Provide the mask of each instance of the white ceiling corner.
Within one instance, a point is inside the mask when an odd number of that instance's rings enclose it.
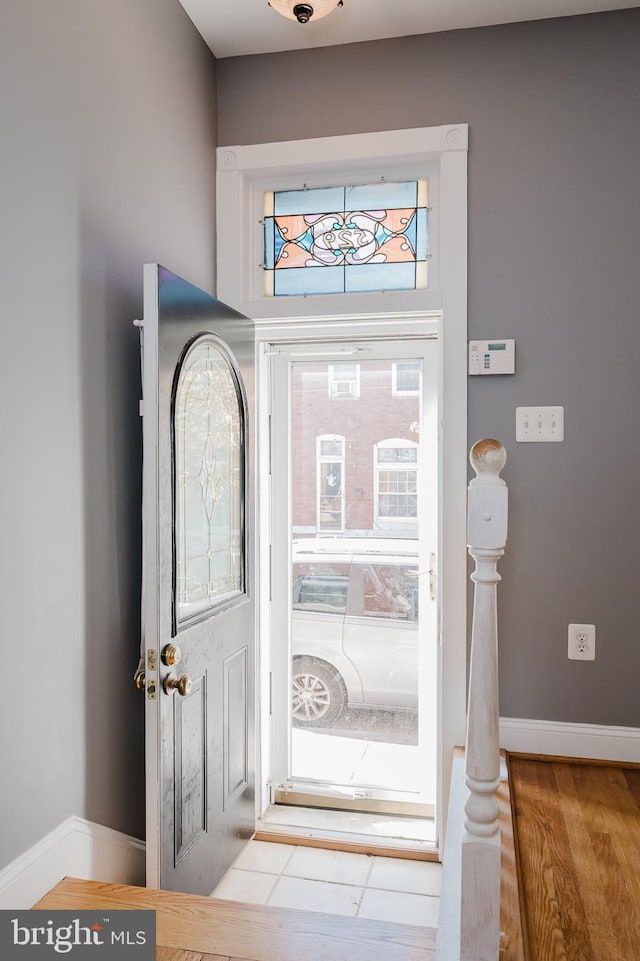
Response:
[[[283,17],[270,8],[266,0],[179,0],[183,7],[217,58],[310,48],[465,28],[591,13],[640,6],[640,0],[344,0],[344,6],[321,20],[302,25]]]

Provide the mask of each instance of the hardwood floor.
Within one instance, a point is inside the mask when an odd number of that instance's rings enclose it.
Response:
[[[435,954],[435,931],[430,928],[240,903],[162,891],[66,878],[35,905],[36,909],[54,910],[111,909],[151,909],[157,911],[157,961],[433,961]]]
[[[509,756],[517,848],[520,862],[522,899],[530,961],[640,961],[640,766],[587,763],[565,760]]]
[[[232,961],[227,957],[223,957],[219,955],[204,954],[176,949],[158,946],[156,950],[156,961]]]
[[[519,895],[520,884],[516,854],[512,806],[509,779],[500,782],[497,794],[499,809],[501,844],[500,941],[499,961],[525,961],[521,907]]]

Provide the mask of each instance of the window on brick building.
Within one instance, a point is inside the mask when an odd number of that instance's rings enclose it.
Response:
[[[355,398],[359,397],[360,391],[360,364],[339,364],[329,365],[328,370],[328,384],[329,396],[333,398],[342,397],[351,397]]]
[[[393,364],[392,371],[392,391],[394,396],[402,396],[419,395],[421,384],[420,361],[401,361]]]
[[[318,435],[316,443],[317,485],[317,528],[319,532],[344,530],[344,508],[343,485],[345,439],[343,435]]]
[[[378,521],[413,519],[417,518],[418,446],[415,442],[399,438],[392,438],[379,442],[374,449],[374,474],[376,517]]]

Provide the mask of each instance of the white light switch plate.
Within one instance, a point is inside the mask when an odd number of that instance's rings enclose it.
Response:
[[[516,442],[562,442],[564,438],[564,408],[560,406],[547,406],[543,407],[516,407]]]

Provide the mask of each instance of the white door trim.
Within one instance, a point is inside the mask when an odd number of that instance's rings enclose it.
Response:
[[[146,327],[143,319],[141,327],[141,343],[144,353],[144,362],[142,366],[142,433],[144,456],[154,467],[143,472],[142,513],[143,555],[141,608],[142,649],[147,684],[154,681],[157,693],[159,682],[157,663],[154,671],[147,661],[148,633],[152,631],[153,638],[159,637],[159,598],[156,571],[158,552],[156,525],[147,522],[145,518],[158,516],[158,408],[157,379],[158,345],[158,332],[156,323],[148,323]],[[160,885],[160,834],[159,830],[161,801],[159,788],[160,758],[159,738],[150,736],[149,731],[159,732],[159,702],[157,696],[151,699],[146,688],[144,692],[145,732],[145,769],[146,855],[146,885],[158,889]],[[157,272],[156,264],[145,264],[143,270],[143,318],[156,318],[158,310],[157,288],[153,281]]]
[[[262,319],[276,320],[284,315],[318,317],[330,311],[332,315],[369,314],[437,309],[454,306],[456,291],[447,290],[452,268],[465,292],[465,334],[466,338],[466,270],[467,170],[468,128],[466,123],[274,143],[222,147],[217,149],[217,296],[256,321]],[[383,176],[389,179],[429,177],[430,237],[429,286],[423,290],[395,291],[308,296],[266,297],[262,294],[263,227],[263,192],[294,187],[311,187],[365,179],[376,180]],[[464,228],[461,234],[459,213],[463,214]],[[445,276],[439,269],[447,261]]]
[[[328,321],[329,316],[372,322],[442,312],[441,409],[446,430],[442,435],[441,466],[442,514],[440,536],[441,601],[439,702],[441,706],[440,733],[439,838],[444,840],[453,747],[464,742],[466,710],[466,593],[467,379],[467,167],[468,129],[466,123],[279,143],[219,147],[217,154],[217,296],[256,321],[258,337],[262,325],[314,324]],[[430,180],[432,262],[430,266],[430,286],[426,290],[310,297],[260,297],[262,191],[293,185],[300,176],[310,186],[341,176],[414,176],[427,174]],[[261,693],[268,696],[268,682],[262,679]],[[263,775],[267,759],[262,755]]]
[[[439,391],[438,376],[439,358],[438,335],[442,317],[422,318],[420,323],[399,320],[371,335],[365,325],[356,326],[351,322],[338,321],[340,336],[331,328],[314,326],[314,338],[300,338],[305,329],[296,324],[293,337],[291,328],[262,343],[273,348],[262,352],[265,362],[271,353],[272,399],[272,457],[275,468],[273,482],[275,496],[269,506],[275,531],[291,531],[291,480],[287,468],[292,454],[287,430],[280,428],[289,421],[291,407],[289,364],[299,357],[330,363],[336,353],[335,346],[360,346],[366,349],[365,360],[390,361],[414,357],[423,360],[423,406],[420,415],[425,464],[420,470],[424,472],[420,528],[421,555],[417,566],[426,571],[430,552],[438,551],[438,528],[437,513],[440,500],[438,491],[437,460],[432,454],[440,445],[438,397]],[[279,539],[272,542],[270,578],[275,594],[281,598],[271,613],[271,623],[263,625],[273,638],[271,646],[271,737],[272,741],[269,780],[273,788],[330,796],[333,789],[343,795],[345,787],[296,779],[291,772],[292,736],[288,712],[283,708],[289,701],[290,623],[285,597],[291,583],[289,538]],[[425,773],[425,782],[431,781],[437,760],[425,745],[437,722],[437,685],[433,671],[422,677],[420,698],[426,709],[420,711],[421,741],[425,754],[433,757],[430,776]],[[423,597],[420,603],[420,635],[425,645],[425,655],[432,651],[435,667],[439,619],[437,606],[428,604],[428,583],[423,579],[421,586]],[[436,799],[430,796],[426,803],[422,787],[420,791],[398,790],[398,796],[419,803],[433,804]],[[426,489],[435,491],[430,501],[424,501]],[[434,707],[431,715],[427,706],[429,700]],[[393,796],[389,788],[381,797]],[[400,331],[404,328],[409,332],[404,337]],[[433,464],[431,477],[428,462]],[[269,512],[266,504],[263,517]],[[366,553],[366,538],[362,543]]]

